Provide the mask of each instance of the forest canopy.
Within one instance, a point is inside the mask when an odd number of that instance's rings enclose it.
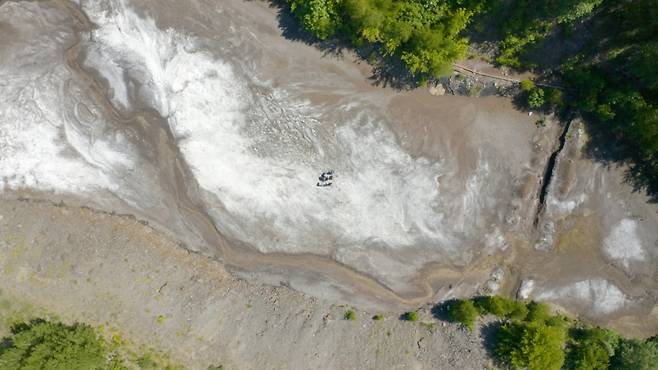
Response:
[[[413,75],[420,76],[436,77],[450,73],[452,62],[465,56],[468,45],[467,39],[462,35],[474,11],[459,6],[460,1],[428,0],[411,0],[405,1],[383,0],[287,0],[292,12],[301,23],[304,29],[319,39],[340,38],[356,46],[370,45],[376,48],[381,56],[399,58]]]

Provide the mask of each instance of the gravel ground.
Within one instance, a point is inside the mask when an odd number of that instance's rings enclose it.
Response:
[[[357,312],[357,321],[344,320],[343,316],[348,307],[317,299],[284,287],[275,287],[249,283],[230,276],[218,262],[185,250],[144,223],[131,217],[114,215],[87,208],[36,200],[18,199],[15,194],[5,194],[0,203],[0,288],[4,294],[43,309],[66,320],[75,320],[117,328],[130,341],[155,347],[170,353],[173,359],[192,369],[205,369],[210,365],[222,365],[228,369],[474,369],[491,366],[479,332],[470,333],[432,317],[431,306],[421,307],[419,323],[400,321],[400,312]],[[383,314],[385,319],[377,322],[370,318],[375,314]]]

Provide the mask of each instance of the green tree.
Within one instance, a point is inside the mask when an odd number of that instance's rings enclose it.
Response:
[[[393,57],[403,62],[409,73],[419,77],[436,77],[451,73],[451,63],[465,55],[468,44],[466,38],[460,35],[465,29],[473,13],[459,5],[460,1],[446,0],[410,0],[406,1],[384,0],[287,0],[293,13],[307,31],[321,39],[336,37],[342,38],[355,46],[372,46],[383,59]]]
[[[335,35],[338,31],[341,24],[341,17],[339,16],[340,6],[340,0],[289,0],[291,10],[301,22],[304,28],[309,32],[320,39],[325,40]]]
[[[568,352],[567,368],[577,370],[608,370],[610,363],[610,359],[614,354],[619,342],[619,335],[611,331],[599,328],[575,328],[571,330],[571,342],[568,348]]]
[[[521,301],[518,301],[497,296],[488,296],[475,299],[474,306],[482,313],[488,313],[500,317],[504,317],[512,319],[521,320],[525,318],[528,312],[525,302]]]
[[[458,322],[462,324],[470,330],[473,330],[477,318],[479,314],[478,311],[471,300],[459,300],[448,307],[448,315],[452,322]]]
[[[562,107],[564,103],[563,100],[563,95],[562,91],[556,88],[550,88],[545,90],[545,99],[548,104],[552,107],[554,108],[558,108]]]
[[[10,337],[6,339],[9,343],[8,347],[1,351],[0,358],[0,369],[21,369],[84,370],[101,368],[106,362],[107,354],[102,341],[90,326],[81,324],[67,325],[60,323],[53,323],[40,320],[36,320],[31,322],[15,325],[12,329]]]
[[[545,102],[544,97],[544,90],[541,88],[536,88],[532,89],[528,94],[528,98],[527,100],[529,107],[534,108],[539,108],[543,106]]]
[[[526,368],[530,370],[557,370],[562,367],[565,357],[562,348],[566,338],[566,328],[561,325],[552,326],[541,322],[510,322],[502,325],[498,332],[495,348],[496,355],[503,361],[515,369]]]
[[[409,321],[414,322],[418,320],[418,313],[415,311],[409,311],[411,312],[407,312],[403,315],[403,319],[406,321]]]
[[[533,322],[544,322],[550,318],[551,314],[549,306],[543,303],[539,303],[534,301],[530,301],[527,305],[528,312],[526,316],[526,321]]]
[[[611,369],[618,370],[626,369],[641,370],[654,370],[658,369],[658,343],[654,341],[642,341],[635,339],[622,340],[611,362]]]
[[[520,86],[522,90],[522,91],[529,92],[535,88],[536,87],[535,83],[531,80],[527,79],[525,79],[520,82]]]

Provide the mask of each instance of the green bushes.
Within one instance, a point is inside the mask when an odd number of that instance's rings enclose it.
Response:
[[[531,80],[527,79],[520,81],[520,86],[523,92],[529,92],[535,88],[536,87],[535,83]]]
[[[344,315],[344,319],[347,320],[353,321],[357,319],[356,312],[352,309],[348,309],[350,310],[345,311]]]
[[[474,304],[478,311],[483,314],[488,313],[500,317],[504,317],[517,320],[524,320],[528,312],[528,309],[525,302],[508,299],[497,296],[487,296],[476,298]]]
[[[608,369],[610,364],[610,359],[614,354],[620,340],[619,335],[611,331],[599,328],[573,328],[570,334],[571,339],[567,349],[568,357],[568,368],[576,370],[593,369]]]
[[[400,60],[411,74],[422,78],[443,76],[450,73],[452,61],[464,57],[468,45],[466,39],[460,35],[467,25],[473,12],[462,8],[459,1],[449,0],[410,0],[406,1],[384,0],[287,0],[291,10],[306,31],[323,40],[334,37],[340,38],[355,46],[372,46],[382,59],[392,56]]]
[[[544,369],[560,369],[565,361],[563,346],[567,337],[568,322],[562,316],[551,316],[547,305],[532,302],[528,303],[496,296],[476,297],[471,300],[459,300],[448,307],[448,315],[452,321],[459,322],[472,329],[479,314],[490,314],[507,320],[497,330],[495,336],[494,354],[497,359],[513,368]]]
[[[527,68],[534,67],[535,63],[527,54],[560,26],[567,30],[572,23],[589,15],[602,4],[603,0],[572,0],[554,1],[532,0],[517,0],[508,2],[497,16],[500,21],[495,22],[502,35],[499,47],[499,53],[496,59],[498,63],[515,68]],[[493,0],[490,3],[502,3]]]
[[[37,320],[27,323],[22,323],[12,327],[11,335],[7,340],[9,344],[7,348],[0,350],[0,369],[86,369],[101,368],[106,362],[107,355],[103,342],[89,326],[80,324],[68,325],[60,323],[53,323],[41,320]]]
[[[414,311],[409,311],[411,312],[407,312],[402,315],[402,319],[406,321],[415,322],[418,320],[418,313]]]
[[[550,307],[545,304],[532,301],[526,305],[528,311],[526,317],[526,321],[544,321],[548,320],[551,316]]]
[[[541,107],[544,106],[545,102],[544,97],[545,94],[543,89],[541,88],[535,88],[528,93],[527,103],[530,108],[534,108],[536,109]]]
[[[496,296],[488,296],[448,303],[447,314],[451,321],[460,323],[472,330],[479,315],[490,314],[503,319],[502,323],[492,325],[493,333],[492,355],[505,367],[516,369],[540,370],[565,369],[582,370],[627,369],[658,370],[658,336],[646,341],[622,338],[616,333],[610,330],[582,326],[577,322],[560,315],[552,315],[548,306],[543,303],[518,301]]]
[[[520,86],[527,105],[528,107],[536,109],[543,107],[549,99],[549,105],[554,108],[559,107],[562,102],[562,96],[560,90],[556,89],[548,89],[548,95],[543,88],[537,87],[533,81],[525,79],[520,82]]]
[[[654,370],[658,369],[658,341],[654,340],[641,341],[636,339],[627,339],[621,341],[618,348],[615,352],[615,354],[611,359],[611,369],[620,370],[624,369],[645,370]]]
[[[479,313],[475,306],[471,300],[459,300],[449,306],[448,311],[448,316],[452,321],[461,323],[470,330],[474,329],[475,323]]]
[[[556,88],[549,88],[544,90],[545,92],[545,100],[548,105],[553,109],[558,110],[562,108],[564,104],[563,95],[562,91]]]
[[[115,331],[108,340],[98,334],[104,331],[104,327],[99,327],[98,332],[88,325],[78,323],[70,325],[38,319],[19,323],[12,326],[10,336],[0,339],[0,370],[31,369],[64,370],[85,370],[90,369],[123,370],[136,368],[147,369],[179,369],[176,365],[169,364],[165,354],[159,354],[141,349],[137,351],[127,346],[128,342],[122,339]]]
[[[341,23],[341,19],[339,15],[339,9],[340,0],[289,0],[291,10],[298,18],[304,28],[310,33],[322,40],[332,37],[339,31]]]
[[[499,359],[508,364],[513,368],[526,368],[530,370],[557,370],[561,368],[565,359],[562,347],[566,339],[566,327],[559,325],[550,325],[546,322],[537,321],[533,322],[510,322],[502,325],[497,334],[495,349],[495,353]]]

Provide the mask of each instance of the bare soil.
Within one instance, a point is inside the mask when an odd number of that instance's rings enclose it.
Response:
[[[490,366],[479,329],[472,333],[433,318],[430,305],[419,309],[419,322],[400,321],[401,312],[369,312],[357,310],[357,321],[343,319],[347,306],[308,296],[287,288],[250,283],[231,276],[219,262],[184,250],[146,224],[130,216],[114,215],[92,209],[36,200],[16,199],[16,194],[6,194],[0,202],[0,289],[4,295],[16,298],[65,319],[118,328],[127,339],[169,352],[172,359],[192,369],[206,369],[211,365],[222,365],[227,369],[473,369]],[[374,313],[386,317],[381,321],[372,320]]]

